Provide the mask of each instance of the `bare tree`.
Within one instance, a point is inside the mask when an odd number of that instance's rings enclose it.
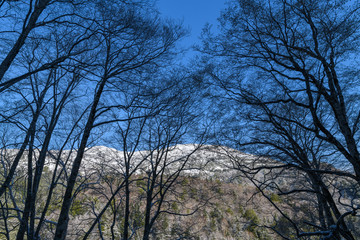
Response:
[[[71,205],[79,192],[92,180],[91,175],[79,180],[79,171],[85,150],[104,126],[137,119],[139,116],[126,117],[122,111],[141,103],[134,101],[125,102],[125,98],[131,90],[143,87],[147,73],[155,72],[169,60],[175,43],[184,33],[181,27],[170,22],[164,22],[155,14],[148,14],[154,10],[149,2],[141,1],[32,1],[26,2],[2,1],[0,7],[3,12],[1,18],[4,22],[0,33],[6,45],[2,52],[4,58],[0,66],[0,89],[3,103],[1,107],[0,124],[17,134],[17,139],[9,134],[6,138],[14,139],[4,147],[12,146],[19,149],[13,157],[3,160],[0,183],[1,210],[6,217],[1,220],[5,225],[4,235],[8,238],[14,238],[13,233],[17,231],[17,238],[39,239],[44,226],[51,228],[56,225],[55,239],[65,239]],[[13,196],[13,185],[24,178],[28,179],[23,194],[26,198],[20,200]],[[57,216],[52,204],[59,197],[55,195],[60,193],[63,199],[58,222],[48,219],[50,214]],[[46,199],[40,192],[42,183],[49,187]],[[121,93],[116,101],[111,101],[111,96]],[[58,152],[49,150],[56,147],[60,148]],[[22,165],[26,155],[27,166]],[[8,220],[16,218],[14,224]],[[145,113],[152,117],[154,112]],[[17,176],[21,171],[23,176]],[[13,212],[15,217],[9,217]],[[9,26],[12,30],[5,29]],[[141,94],[153,94],[149,92]]]
[[[126,94],[126,108],[110,110],[111,115],[115,116],[121,113],[122,121],[111,121],[115,132],[111,134],[109,145],[122,150],[121,156],[113,156],[109,162],[101,165],[105,168],[103,183],[111,189],[110,196],[102,187],[95,191],[105,197],[106,203],[99,212],[95,213],[95,218],[83,239],[88,238],[95,227],[106,224],[102,219],[110,210],[113,220],[111,227],[111,235],[113,239],[120,236],[115,235],[115,224],[121,222],[121,228],[117,227],[117,232],[121,231],[121,237],[125,240],[139,235],[146,239],[150,236],[151,231],[160,214],[172,213],[171,202],[178,201],[172,198],[178,178],[183,171],[188,165],[190,157],[200,146],[193,147],[183,153],[175,145],[190,139],[189,130],[198,117],[193,111],[196,98],[191,97],[193,91],[189,89],[188,77],[180,79],[178,75],[174,76],[177,80],[168,79],[160,72],[148,78],[143,80]],[[144,198],[138,195],[133,191],[139,188],[148,196]],[[108,174],[119,176],[118,181],[112,181]],[[199,135],[197,140],[201,143],[203,135]],[[102,235],[101,227],[97,234]],[[120,99],[119,95],[115,95],[115,99]],[[113,166],[115,161],[118,166]],[[121,96],[124,92],[118,92]],[[139,234],[140,230],[145,232]],[[117,205],[123,208],[118,209]]]
[[[96,71],[91,72],[94,78],[98,80],[87,121],[76,156],[72,164],[71,173],[68,180],[63,202],[55,234],[55,239],[64,239],[66,235],[69,218],[69,212],[73,197],[73,192],[76,181],[86,146],[92,129],[105,123],[121,121],[125,119],[119,119],[102,121],[101,116],[105,111],[99,110],[103,93],[124,81],[121,77],[129,77],[129,73],[154,68],[161,57],[166,56],[174,42],[182,36],[183,32],[177,26],[173,26],[161,23],[157,17],[143,17],[139,14],[146,13],[146,9],[140,8],[135,4],[129,4],[114,2],[111,4],[103,3],[94,6],[98,13],[98,36],[101,43],[100,47],[101,53],[98,58],[100,68]],[[115,106],[109,106],[107,109],[120,108],[124,105],[117,105]],[[98,118],[100,122],[95,122]]]
[[[84,17],[77,13],[77,9],[81,9],[88,4],[87,1],[68,1],[32,0],[23,2],[19,1],[2,1],[0,7],[2,14],[0,17],[3,24],[1,30],[0,34],[4,44],[4,50],[1,55],[0,74],[0,92],[4,91],[15,84],[26,79],[32,75],[56,67],[75,56],[88,50],[85,43],[92,36],[93,32],[89,31],[91,27],[91,22],[85,25]],[[22,55],[32,54],[33,61],[31,67],[24,66],[21,61]],[[57,51],[57,54],[50,54],[54,48],[61,51]],[[31,53],[27,52],[30,47]],[[57,10],[62,8],[62,12]]]
[[[176,198],[169,198],[170,192],[174,192],[170,195],[177,196],[174,193],[176,184],[179,177],[185,169],[190,168],[190,160],[192,156],[201,146],[204,135],[198,135],[199,138],[194,141],[200,144],[196,146],[186,146],[191,149],[178,149],[180,143],[185,140],[184,138],[188,133],[188,131],[195,122],[196,116],[191,114],[191,102],[182,96],[178,96],[171,101],[175,100],[174,104],[169,105],[170,108],[165,116],[160,115],[151,120],[146,126],[147,132],[144,140],[146,148],[150,153],[146,156],[145,175],[146,185],[144,189],[146,193],[146,201],[144,230],[143,239],[149,239],[153,227],[160,214],[181,214],[173,210],[171,205],[177,202]]]
[[[357,215],[358,205],[354,204],[345,209],[340,210],[341,202],[337,200],[335,195],[330,194],[329,178],[342,177],[359,186],[360,163],[358,150],[358,95],[351,90],[358,85],[356,60],[349,62],[348,58],[359,52],[356,44],[359,40],[359,7],[357,3],[349,1],[295,1],[276,0],[267,2],[240,0],[231,2],[221,18],[222,33],[218,36],[206,35],[202,51],[220,67],[208,66],[205,72],[209,72],[214,84],[220,89],[225,104],[235,103],[235,107],[228,107],[226,115],[237,114],[242,117],[242,121],[227,118],[227,123],[237,135],[231,135],[231,131],[224,131],[229,143],[247,146],[249,151],[281,161],[277,166],[254,166],[251,171],[242,164],[237,166],[240,170],[256,173],[262,169],[295,169],[304,173],[309,183],[305,188],[291,189],[292,193],[299,192],[309,192],[317,198],[318,219],[313,224],[320,224],[321,231],[308,232],[299,230],[297,225],[287,217],[294,227],[298,237],[304,237],[320,235],[325,237],[339,239],[340,235],[347,239],[354,239],[343,218],[351,214]],[[274,181],[256,183],[261,190],[273,187]],[[337,185],[337,195],[346,187]],[[329,166],[333,163],[339,170]]]

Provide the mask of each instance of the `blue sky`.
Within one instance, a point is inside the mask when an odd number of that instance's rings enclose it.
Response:
[[[225,2],[228,0],[158,0],[157,4],[160,12],[163,17],[168,17],[180,20],[183,20],[183,24],[185,27],[189,27],[191,31],[191,35],[185,38],[182,43],[185,47],[189,47],[194,44],[199,42],[198,38],[204,25],[207,23],[209,23],[213,25],[212,29],[215,30],[217,25],[217,19],[220,15],[220,11],[225,8]]]

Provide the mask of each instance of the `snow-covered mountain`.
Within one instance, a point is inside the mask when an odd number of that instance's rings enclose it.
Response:
[[[143,174],[149,171],[158,163],[158,171],[162,170],[170,174],[180,170],[181,169],[183,175],[196,176],[203,178],[212,178],[229,179],[237,176],[240,172],[235,168],[247,166],[248,168],[271,162],[274,163],[274,161],[249,154],[243,153],[234,149],[229,148],[222,146],[187,144],[183,144],[164,149],[159,149],[151,151],[124,152],[104,146],[97,146],[87,149],[83,157],[81,172],[84,174],[93,171],[107,171],[121,173],[125,172],[125,164],[127,160],[130,166],[130,170],[138,174]],[[61,159],[73,159],[76,153],[75,151],[71,153],[65,152],[62,154],[67,158],[61,157]],[[54,160],[51,160],[49,165],[54,166]]]
[[[189,144],[182,144],[163,149],[158,149],[151,151],[124,152],[116,149],[104,146],[96,146],[86,149],[82,162],[80,174],[85,175],[100,171],[123,174],[125,170],[125,165],[127,161],[130,167],[130,171],[134,171],[135,174],[143,174],[149,171],[158,163],[158,171],[164,171],[169,174],[181,170],[182,175],[197,176],[205,179],[214,177],[222,179],[231,179],[239,174],[238,168],[250,168],[266,164],[274,164],[275,162],[269,159],[241,152],[237,150],[222,146]],[[70,169],[72,160],[76,157],[76,150],[65,150],[61,152],[54,150],[47,152],[46,165],[52,171],[58,162],[58,168]],[[1,154],[4,162],[10,166],[12,160],[19,151],[16,149],[7,149]],[[20,168],[27,168],[27,152],[25,152],[20,163]],[[34,151],[34,165],[39,155],[39,150]]]

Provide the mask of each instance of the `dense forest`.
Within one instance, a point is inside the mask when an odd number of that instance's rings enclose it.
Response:
[[[198,53],[187,64],[180,60],[184,51],[178,43],[189,33],[178,20],[161,18],[155,0],[2,0],[0,8],[0,239],[57,239],[303,239],[360,240],[360,61],[360,4],[358,0],[229,0],[218,19],[219,29],[214,33],[210,26],[204,26],[200,43],[192,48]]]

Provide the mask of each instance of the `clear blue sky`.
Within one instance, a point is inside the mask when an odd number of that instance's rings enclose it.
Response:
[[[182,46],[189,47],[194,44],[199,42],[198,38],[200,35],[202,29],[207,22],[213,25],[212,29],[215,30],[217,25],[217,19],[220,15],[220,11],[225,8],[225,2],[228,0],[158,0],[157,3],[159,10],[163,17],[169,17],[174,19],[183,20],[184,27],[189,27],[191,31],[191,35],[182,41]]]

